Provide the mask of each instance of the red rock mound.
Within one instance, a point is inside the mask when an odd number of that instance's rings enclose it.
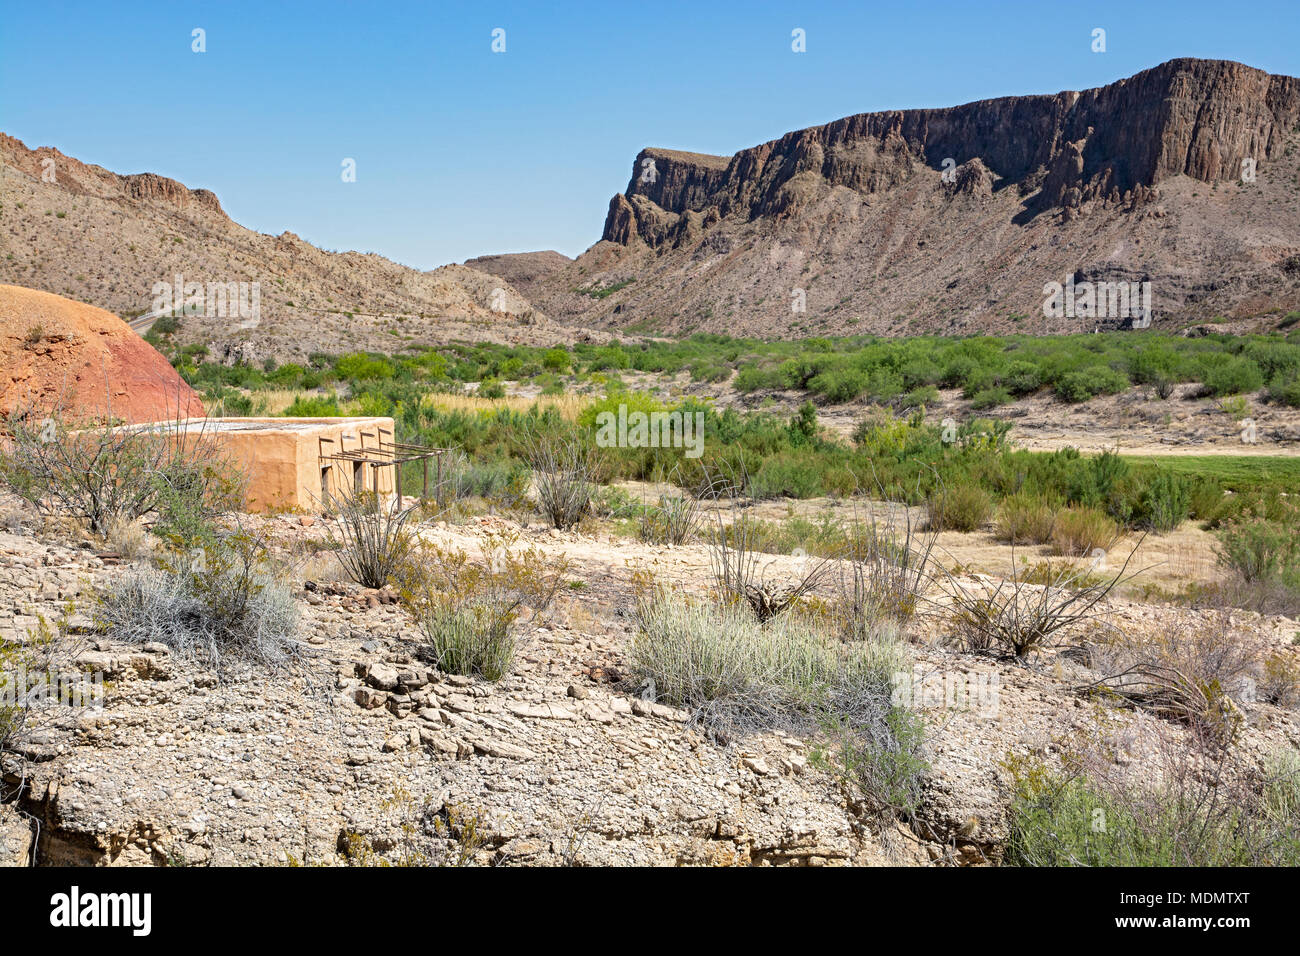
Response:
[[[8,285],[0,285],[0,416],[33,407],[45,413],[56,408],[69,420],[109,417],[130,422],[157,421],[205,414],[200,400],[167,360],[116,316],[104,310],[49,293]]]

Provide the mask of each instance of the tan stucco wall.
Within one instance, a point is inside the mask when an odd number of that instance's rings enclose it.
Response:
[[[283,510],[322,511],[322,466],[329,467],[329,493],[334,494],[353,488],[354,462],[321,461],[322,448],[326,454],[368,448],[378,453],[381,438],[386,445],[394,440],[394,422],[390,417],[288,419],[282,418],[195,419],[187,423],[188,433],[215,447],[216,453],[230,458],[246,475],[245,509],[251,512]],[[360,463],[365,488],[386,495],[394,493],[394,467]]]

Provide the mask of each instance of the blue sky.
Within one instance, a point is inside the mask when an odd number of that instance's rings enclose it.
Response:
[[[422,269],[482,254],[553,248],[574,256],[598,239],[609,197],[626,187],[636,151],[647,145],[727,154],[796,129],[868,110],[951,105],[994,96],[1078,89],[1104,84],[1177,56],[1235,59],[1272,72],[1300,75],[1300,9],[1295,2],[1084,2],[766,3],[762,2],[424,3],[277,2],[9,3],[0,22],[0,129],[33,146],[47,145],[121,173],[152,171],[216,192],[232,219],[262,232],[292,231],[327,249],[373,251]],[[806,30],[807,52],[791,52],[791,30]],[[207,52],[191,52],[191,30],[205,29]],[[357,182],[341,182],[341,162],[356,159]],[[1093,54],[1091,32],[1106,29],[1107,52]],[[492,30],[505,29],[506,53],[492,53]]]

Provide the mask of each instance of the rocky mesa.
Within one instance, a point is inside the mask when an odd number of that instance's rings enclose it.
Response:
[[[1092,323],[1045,320],[1041,309],[1046,282],[1076,280],[1151,282],[1155,325],[1170,325],[1218,315],[1253,317],[1300,303],[1300,185],[1291,156],[1300,142],[1300,80],[1225,61],[1177,59],[1104,87],[1046,95],[1005,97],[952,107],[865,113],[795,132],[726,157],[650,148],[637,154],[628,188],[611,199],[602,240],[533,296],[540,308],[569,321],[667,331],[698,329],[756,334],[868,332],[1089,331]]]

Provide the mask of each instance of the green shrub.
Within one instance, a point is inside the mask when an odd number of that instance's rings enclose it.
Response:
[[[1126,376],[1106,366],[1092,366],[1066,373],[1056,383],[1056,391],[1066,402],[1077,403],[1082,402],[1098,395],[1119,393],[1127,389],[1131,383]]]
[[[927,502],[929,529],[941,531],[956,531],[968,533],[978,530],[989,520],[992,510],[992,502],[989,494],[977,485],[967,483],[945,487],[931,494]]]
[[[1045,544],[1050,540],[1058,509],[1054,503],[1040,496],[1025,494],[1017,494],[1004,499],[998,508],[997,531],[999,539],[1014,544]]]
[[[1202,382],[1211,395],[1218,397],[1257,391],[1264,383],[1263,374],[1255,363],[1241,357],[1228,357],[1221,362],[1208,368],[1203,374]]]
[[[942,399],[938,389],[931,385],[926,385],[912,389],[901,398],[899,404],[902,409],[911,409],[937,403]]]
[[[1033,363],[1024,361],[1016,361],[1011,363],[1001,377],[1002,384],[1012,395],[1019,396],[1029,394],[1037,390],[1042,384],[1042,377],[1038,366]]]
[[[1015,866],[1106,866],[1121,867],[1281,865],[1294,867],[1300,860],[1300,842],[1296,836],[1300,815],[1292,801],[1298,788],[1294,773],[1269,773],[1261,796],[1245,790],[1227,779],[1208,775],[1205,783],[1178,776],[1163,784],[1134,780],[1103,780],[1092,774],[1073,775],[1054,770],[1037,761],[1017,761],[1015,767],[1005,864]]]
[[[481,561],[472,561],[465,552],[419,541],[398,574],[402,600],[417,622],[425,640],[423,655],[442,671],[496,681],[508,674],[515,654],[514,627],[525,610],[535,616],[550,606],[570,566],[566,560],[547,556],[535,548],[511,549],[511,539],[494,537],[485,542]]]
[[[1012,396],[1005,388],[999,387],[983,388],[975,394],[971,401],[971,408],[978,411],[998,407],[1012,401]]]
[[[1192,499],[1190,482],[1168,471],[1157,471],[1142,491],[1133,512],[1132,520],[1139,526],[1161,533],[1174,530],[1191,515]]]
[[[1066,556],[1088,556],[1099,550],[1105,551],[1114,543],[1119,534],[1119,529],[1114,520],[1098,509],[1082,507],[1064,509],[1058,512],[1051,531],[1050,540],[1053,553]]]

